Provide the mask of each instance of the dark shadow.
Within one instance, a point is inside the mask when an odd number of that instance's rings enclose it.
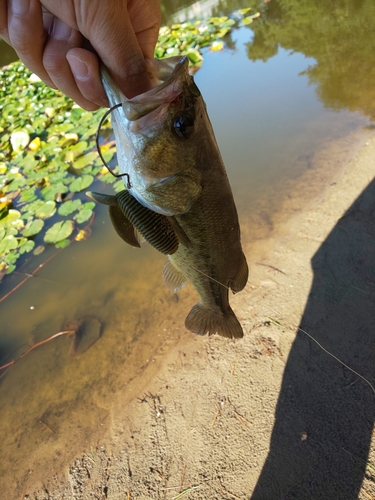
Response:
[[[292,347],[285,370],[276,411],[276,419],[272,435],[269,454],[251,500],[336,500],[357,500],[365,471],[373,427],[375,408],[375,395],[370,386],[327,354],[305,335],[299,331]],[[309,333],[328,350],[375,385],[375,181],[373,181],[338,222],[312,259],[314,278],[300,327]]]

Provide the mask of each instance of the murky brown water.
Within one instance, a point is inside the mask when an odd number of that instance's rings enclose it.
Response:
[[[94,324],[93,341],[100,330],[100,338],[84,353],[75,357],[69,355],[71,339],[64,335],[40,347],[16,363],[0,380],[1,448],[0,474],[10,491],[17,491],[28,477],[38,477],[41,471],[56,472],[80,450],[93,448],[110,423],[115,395],[127,398],[135,395],[145,383],[143,368],[151,363],[163,363],[162,353],[173,343],[191,334],[184,330],[184,318],[196,299],[190,287],[182,291],[177,303],[162,283],[161,274],[164,258],[145,244],[140,250],[127,247],[113,231],[104,207],[99,207],[90,238],[64,249],[0,305],[0,353],[5,362],[35,343],[65,329],[67,322],[87,318]],[[203,68],[196,74],[195,79],[205,99],[232,185],[244,231],[245,246],[254,236],[264,238],[272,228],[279,209],[306,171],[319,167],[321,172],[340,168],[340,160],[351,147],[351,142],[373,114],[372,81],[374,51],[371,36],[358,41],[361,31],[355,32],[355,25],[374,22],[372,2],[362,2],[363,8],[351,13],[357,2],[345,2],[346,7],[340,10],[340,1],[332,7],[309,0],[309,6],[318,9],[335,10],[335,16],[322,16],[318,22],[307,8],[307,2],[272,1],[262,5],[263,13],[259,24],[233,32],[229,49],[221,53],[206,54]],[[0,295],[6,294],[24,278],[23,274],[6,278],[0,286]],[[52,255],[52,251],[28,262],[21,272],[30,273]],[[358,48],[361,44],[362,72],[352,84],[347,75],[358,67]],[[328,63],[325,56],[341,32],[340,58],[331,53]],[[299,28],[297,18],[305,26],[308,11],[313,19],[308,37]],[[173,12],[165,1],[164,16],[171,21]],[[201,2],[202,13],[207,11],[215,4]],[[228,3],[224,8],[232,10],[245,5]],[[299,192],[299,204],[303,202],[304,194]],[[345,41],[352,34],[351,46]],[[306,199],[311,194],[306,184]]]

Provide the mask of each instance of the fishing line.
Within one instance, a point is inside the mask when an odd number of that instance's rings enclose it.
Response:
[[[375,395],[375,388],[370,382],[370,381],[363,376],[345,363],[336,356],[329,351],[324,347],[310,334],[306,331],[299,327],[298,326],[290,325],[293,329],[296,329],[307,336],[317,344],[323,351],[334,359],[354,374],[360,378],[369,385]],[[283,324],[275,320],[270,317],[266,318],[279,327],[286,328]],[[273,312],[278,313],[275,309]]]
[[[210,276],[202,271],[196,268],[190,264],[191,269],[192,268],[206,277],[217,283],[222,286],[228,290],[230,290],[230,287],[227,286],[215,279]]]
[[[103,116],[100,121],[96,135],[96,145],[98,153],[104,165],[112,175],[116,178],[120,178],[125,176],[127,179],[127,188],[129,189],[131,188],[130,177],[128,173],[119,174],[115,174],[104,158],[101,152],[101,149],[99,141],[101,128],[104,122],[109,115],[116,109],[122,106],[122,103],[118,103],[110,108]]]
[[[322,350],[333,358],[346,368],[359,377],[369,385],[374,393],[375,395],[375,389],[373,385],[363,376],[350,367],[333,354],[330,352],[325,348],[310,334],[304,330],[298,327],[297,328],[298,330],[306,335],[318,345]]]

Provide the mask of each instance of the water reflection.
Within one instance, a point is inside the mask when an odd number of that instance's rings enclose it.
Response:
[[[261,19],[250,26],[255,36],[247,45],[247,55],[253,61],[259,60],[266,61],[277,54],[281,47],[315,59],[315,63],[310,65],[303,73],[308,76],[310,83],[317,87],[318,96],[327,107],[336,110],[345,108],[363,113],[375,120],[375,89],[373,84],[375,77],[375,40],[373,36],[375,25],[375,3],[371,0],[338,0],[331,2],[320,0],[273,0],[263,4]],[[249,5],[256,8],[261,5],[259,1],[250,1]]]

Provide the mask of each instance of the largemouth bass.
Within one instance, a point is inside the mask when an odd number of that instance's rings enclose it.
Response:
[[[122,103],[121,107],[114,109],[111,115],[117,149],[117,157],[121,173],[126,174],[127,189],[115,196],[101,195],[97,193],[89,194],[96,200],[110,205],[110,215],[116,230],[125,241],[134,246],[139,246],[134,229],[138,230],[154,247],[168,256],[163,271],[164,282],[173,292],[177,292],[189,279],[200,296],[200,302],[193,307],[185,321],[186,329],[200,335],[217,334],[230,338],[239,338],[243,336],[243,330],[229,303],[228,291],[239,292],[245,287],[248,277],[248,266],[241,247],[239,221],[232,193],[210,121],[201,94],[188,70],[188,61],[186,57],[146,61],[154,86],[150,91],[128,100],[120,91],[105,68],[101,70],[103,84],[111,106]]]

